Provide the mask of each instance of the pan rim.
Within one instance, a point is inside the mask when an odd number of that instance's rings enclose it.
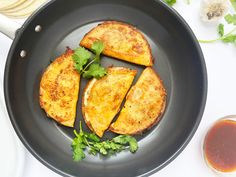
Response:
[[[200,45],[197,40],[193,32],[190,27],[180,14],[174,9],[170,7],[163,2],[158,0],[153,0],[157,3],[164,8],[167,12],[178,20],[183,26],[190,37],[197,52],[199,56],[199,60],[201,67],[203,76],[202,77],[202,93],[201,106],[199,107],[199,111],[192,129],[185,140],[183,142],[178,148],[175,153],[174,153],[163,163],[157,167],[138,176],[149,176],[157,172],[166,166],[171,162],[183,151],[190,141],[195,133],[201,121],[205,108],[207,97],[208,86],[207,75],[207,71],[203,53],[202,52]],[[52,0],[44,5],[30,16],[24,23],[18,31],[9,51],[8,54],[5,66],[4,75],[4,92],[6,105],[10,120],[13,127],[17,135],[28,151],[38,160],[44,165],[53,171],[59,174],[64,176],[73,177],[73,176],[57,168],[48,162],[44,159],[31,147],[18,126],[13,115],[13,110],[10,104],[9,91],[8,87],[9,83],[9,75],[10,63],[12,63],[12,54],[14,53],[14,49],[20,38],[22,34],[22,29],[34,20],[35,17],[39,14],[45,9],[57,0]]]

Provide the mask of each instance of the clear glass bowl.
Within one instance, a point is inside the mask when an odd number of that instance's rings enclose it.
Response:
[[[203,157],[208,167],[218,176],[228,176],[233,177],[231,176],[236,176],[236,115],[231,115],[222,118],[218,120],[210,127],[205,136],[202,143],[202,149]]]

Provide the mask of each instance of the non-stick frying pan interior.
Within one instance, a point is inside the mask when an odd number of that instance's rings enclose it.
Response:
[[[77,0],[71,1],[57,0],[51,2],[30,18],[18,33],[9,53],[5,73],[5,96],[10,118],[19,137],[32,154],[42,162],[55,171],[66,176],[131,176],[148,175],[160,169],[172,160],[183,148],[188,142],[194,133],[201,119],[205,103],[207,86],[205,65],[201,51],[190,29],[180,17],[161,2],[152,0],[148,1],[142,0],[138,1],[134,0],[103,0],[99,1],[93,0]],[[46,116],[45,112],[39,107],[39,84],[42,73],[52,60],[64,52],[66,47],[76,48],[85,33],[104,20],[116,20],[125,22],[133,25],[143,32],[150,44],[155,61],[154,68],[159,74],[163,81],[168,94],[166,111],[159,124],[142,135],[138,135],[139,150],[134,155],[127,151],[109,158],[87,155],[85,160],[79,163],[73,161],[70,145],[73,135],[73,129],[60,126]],[[102,66],[123,66],[138,70],[139,75],[145,67],[102,56]],[[80,90],[80,97],[77,109],[77,119],[74,127],[78,130],[78,121],[83,120],[81,112],[81,99],[83,90],[88,80],[82,79]],[[26,50],[26,56],[22,59],[19,54],[21,50]],[[37,25],[41,25],[42,29],[39,33],[34,30]],[[114,134],[107,132],[104,138],[111,138]],[[89,131],[84,123],[83,124],[84,130]]]

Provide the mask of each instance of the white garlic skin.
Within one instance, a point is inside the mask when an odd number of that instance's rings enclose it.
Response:
[[[215,22],[219,21],[222,17],[224,17],[227,12],[228,12],[229,8],[229,1],[227,0],[202,0],[201,6],[201,10],[200,15],[201,19],[206,22]]]

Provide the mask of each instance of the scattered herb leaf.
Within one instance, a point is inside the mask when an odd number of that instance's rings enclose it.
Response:
[[[211,43],[221,40],[225,42],[229,41],[227,39],[227,37],[228,37],[232,38],[230,36],[235,34],[232,33],[236,31],[236,28],[234,28],[234,29],[230,31],[230,32],[219,38],[211,40],[197,40],[201,43]],[[225,39],[227,40],[224,40]]]
[[[228,14],[224,17],[227,23],[230,24],[236,25],[236,14],[232,15],[230,14]]]
[[[236,0],[230,0],[231,4],[233,7],[236,12]]]
[[[176,0],[164,0],[164,2],[166,2],[169,6],[173,6],[176,2]]]
[[[219,24],[218,27],[218,32],[220,36],[220,37],[224,36],[224,25],[223,24]]]
[[[201,43],[212,43],[220,40],[226,43],[235,43],[236,41],[236,39],[235,38],[236,34],[233,33],[236,31],[236,27],[231,30],[231,31],[226,34],[224,34],[224,26],[223,24],[219,24],[218,27],[218,32],[220,36],[219,38],[211,40],[197,40]],[[229,14],[225,16],[225,19],[228,24],[231,24],[236,25],[236,14],[233,15]]]
[[[231,34],[233,35],[229,35],[223,38],[222,41],[226,43],[235,43],[236,41],[236,34]]]
[[[110,140],[102,141],[101,142],[99,137],[93,133],[88,133],[84,132],[83,133],[81,121],[80,124],[80,129],[79,133],[75,130],[74,129],[74,133],[76,137],[73,140],[71,145],[73,153],[73,160],[76,161],[80,161],[84,159],[85,155],[84,151],[87,147],[88,149],[89,154],[94,155],[100,154],[104,156],[110,156],[120,152],[126,149],[126,146],[129,146],[129,150],[133,153],[137,151],[138,147],[137,141],[134,137],[127,135],[120,135]]]

